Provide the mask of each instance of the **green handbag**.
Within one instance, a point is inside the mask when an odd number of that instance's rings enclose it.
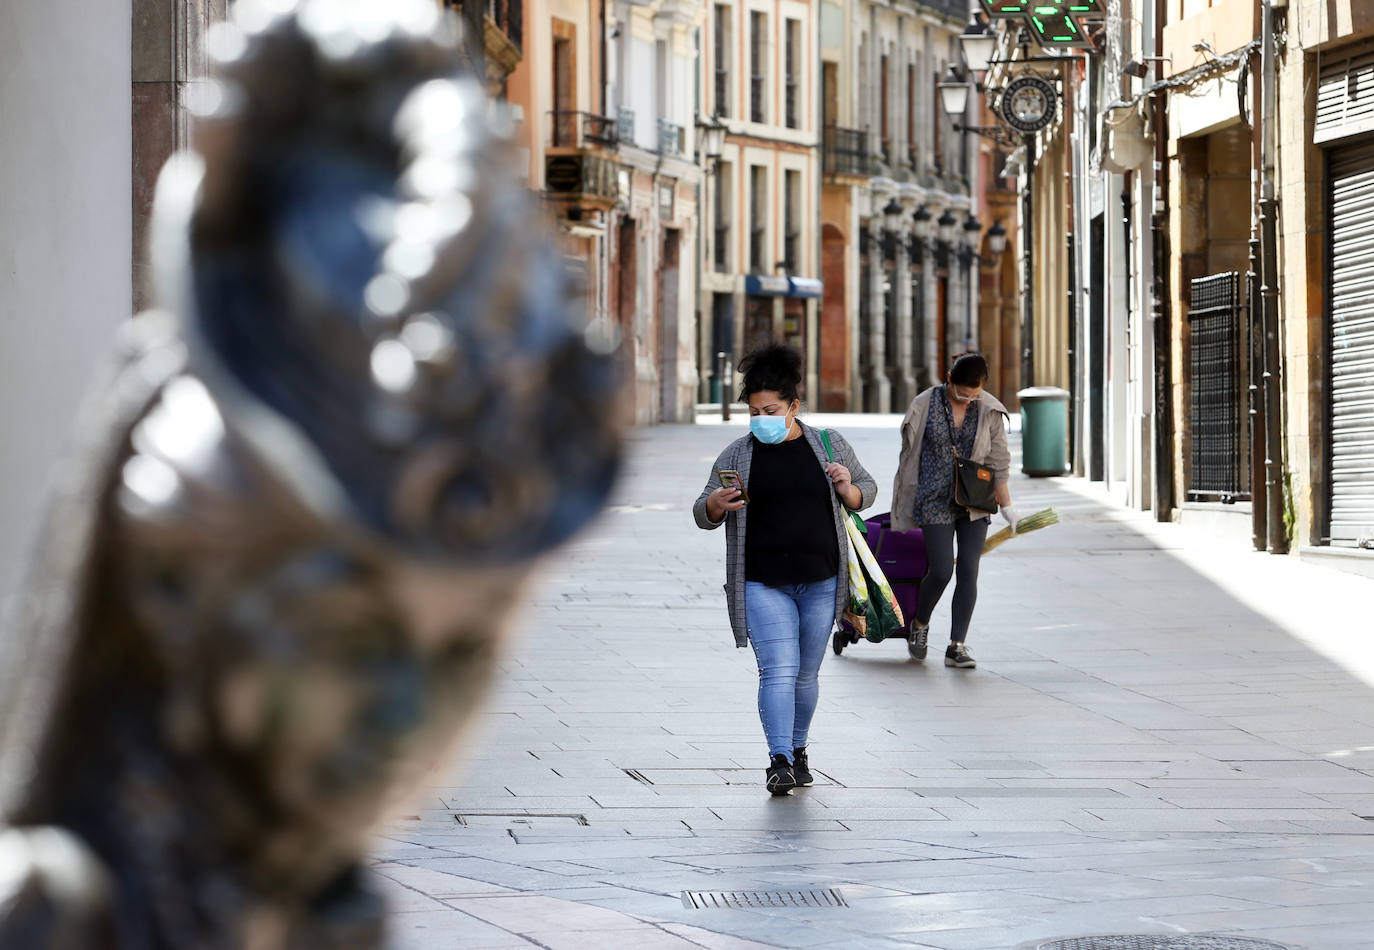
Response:
[[[850,590],[850,605],[843,618],[852,628],[871,642],[879,642],[893,636],[906,636],[905,623],[894,593],[866,540],[867,525],[856,512],[847,509],[846,526],[850,549],[849,564]],[[834,454],[827,430],[821,429],[820,435],[830,461],[834,463]]]

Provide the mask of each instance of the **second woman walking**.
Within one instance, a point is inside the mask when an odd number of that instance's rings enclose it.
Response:
[[[1011,505],[1009,485],[1010,454],[1006,431],[1007,409],[983,389],[989,374],[986,358],[973,352],[957,358],[944,383],[915,396],[901,424],[902,445],[893,492],[891,522],[893,530],[923,529],[929,568],[922,582],[908,646],[912,659],[925,660],[932,613],[955,572],[955,545],[958,541],[957,580],[953,599],[950,643],[945,652],[945,665],[968,670],[977,666],[965,643],[977,598],[980,560],[991,519],[985,512],[967,509],[957,502],[955,455],[982,464],[992,471],[995,499],[1003,518],[1015,529],[1018,515]]]

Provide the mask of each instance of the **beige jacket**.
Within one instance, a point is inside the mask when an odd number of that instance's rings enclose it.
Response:
[[[892,495],[891,525],[894,530],[908,530],[916,528],[914,513],[920,466],[922,444],[934,389],[930,388],[915,397],[908,408],[901,425],[902,447]],[[996,398],[985,392],[977,401],[979,417],[972,455],[973,460],[994,469],[994,484],[999,485],[1009,482],[1010,454],[1007,438],[1008,411]]]

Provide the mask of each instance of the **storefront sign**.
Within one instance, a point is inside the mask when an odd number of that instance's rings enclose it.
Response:
[[[1089,18],[1101,19],[1104,14],[1103,0],[1073,0],[1069,3],[1058,0],[981,0],[984,11],[993,19],[1018,19],[1023,21],[1041,47],[1093,49],[1082,24],[1083,20]]]

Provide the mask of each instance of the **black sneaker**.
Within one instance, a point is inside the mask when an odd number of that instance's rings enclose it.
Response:
[[[772,756],[770,765],[766,771],[766,787],[771,794],[776,796],[788,794],[796,785],[793,768],[784,754],[779,753]]]
[[[962,642],[950,643],[945,654],[945,666],[967,669],[976,668],[976,662]]]
[[[792,768],[796,787],[807,787],[813,784],[814,778],[809,768],[806,748],[799,748],[794,750]]]
[[[917,622],[913,622],[911,634],[908,641],[908,650],[911,658],[919,661],[925,659],[927,655],[928,644],[929,624],[921,624]]]

